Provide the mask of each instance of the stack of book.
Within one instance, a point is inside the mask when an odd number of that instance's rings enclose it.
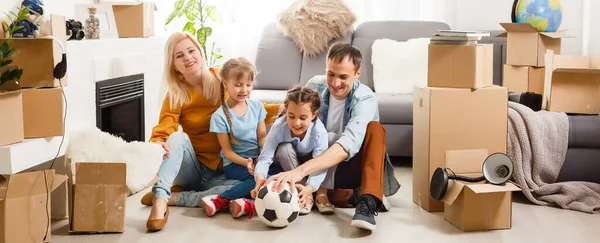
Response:
[[[451,30],[439,30],[434,34],[432,35],[431,39],[430,44],[453,45],[476,45],[481,38],[490,36],[490,32],[480,31],[473,31]]]

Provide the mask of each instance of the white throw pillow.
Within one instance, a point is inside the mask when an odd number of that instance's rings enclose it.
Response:
[[[428,46],[431,38],[418,38],[416,39],[410,39],[404,42],[400,42],[388,39],[379,39],[375,40],[372,46],[372,53],[371,62],[373,65],[373,80],[375,92],[379,93],[400,94],[412,94],[415,86],[427,86]]]

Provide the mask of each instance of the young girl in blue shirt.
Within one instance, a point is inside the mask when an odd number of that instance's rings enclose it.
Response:
[[[249,98],[253,88],[256,71],[253,65],[244,57],[229,59],[223,66],[220,72],[222,80],[221,95],[222,107],[213,113],[210,122],[210,132],[216,133],[221,149],[220,154],[223,160],[223,170],[227,179],[241,180],[240,183],[219,195],[210,195],[200,199],[203,209],[208,216],[212,216],[217,212],[234,204],[238,206],[230,207],[231,216],[236,218],[248,213],[253,214],[254,210],[254,204],[244,197],[248,197],[255,184],[253,175],[254,171],[254,162],[265,142],[266,133],[265,119],[267,113],[261,101]]]

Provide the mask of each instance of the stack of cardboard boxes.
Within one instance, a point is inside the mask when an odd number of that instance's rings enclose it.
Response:
[[[538,32],[529,23],[500,23],[506,32],[498,36],[507,37],[507,59],[504,68],[503,86],[508,88],[510,92],[533,92],[543,96],[542,108],[549,111],[573,114],[600,114],[600,74],[600,54],[593,58],[561,55],[561,45],[562,39],[571,37],[565,31],[555,32]]]
[[[77,171],[72,173],[80,174],[80,181],[75,190],[71,190],[70,184],[78,184],[72,180],[63,184],[71,174],[59,157],[51,169],[41,160],[39,165],[13,175],[0,175],[0,242],[50,242],[50,231],[49,217],[63,219],[67,217],[67,209],[71,208],[71,232],[123,232],[125,204],[128,191],[125,182],[125,163],[100,164],[92,163],[77,163]],[[65,135],[65,105],[62,89],[68,85],[67,75],[59,80],[54,75],[55,66],[62,61],[66,46],[66,24],[63,16],[51,15],[52,33],[56,39],[45,38],[13,39],[10,46],[16,50],[12,64],[24,70],[20,80],[21,90],[0,92],[0,147],[14,147],[24,143],[24,139],[41,139]],[[47,194],[61,189],[61,203],[64,218],[56,217],[53,213],[54,205]],[[58,152],[57,148],[37,148],[46,151],[50,150]],[[73,208],[78,211],[73,218]],[[28,153],[36,153],[35,147]],[[0,161],[0,163],[7,163],[12,161]],[[60,171],[66,175],[55,174]]]
[[[434,171],[439,167],[450,167],[458,173],[464,172],[470,175],[482,173],[481,167],[485,158],[492,153],[506,153],[507,143],[507,102],[508,89],[493,85],[493,44],[430,44],[428,58],[428,87],[416,87],[414,91],[413,118],[413,202],[430,212],[444,212],[446,220],[465,231],[511,228],[510,196],[514,186],[499,186],[487,185],[481,188],[473,189],[469,183],[450,183],[449,191],[458,191],[452,200],[435,201],[430,197],[430,182]],[[478,211],[468,205],[483,204]],[[460,166],[465,166],[471,170],[460,170]],[[488,202],[499,198],[503,200],[493,203]],[[455,189],[460,185],[460,190]]]

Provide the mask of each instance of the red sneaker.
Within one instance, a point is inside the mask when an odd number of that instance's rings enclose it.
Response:
[[[229,200],[217,195],[212,195],[201,198],[200,200],[203,209],[207,216],[211,217],[212,216],[217,212],[225,208],[227,208],[230,201]]]
[[[230,208],[229,206],[230,213],[233,218],[238,218],[246,214],[248,214],[250,219],[251,218],[255,215],[255,206],[254,201],[249,200],[245,198],[241,198],[241,199],[232,200],[230,203]]]

